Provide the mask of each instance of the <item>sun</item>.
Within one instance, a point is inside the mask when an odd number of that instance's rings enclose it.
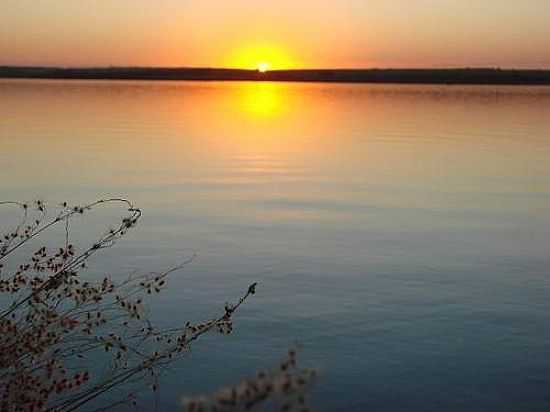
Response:
[[[257,65],[257,70],[262,73],[264,73],[270,69],[271,68],[271,64],[267,62],[259,62]]]
[[[264,72],[271,70],[289,69],[295,66],[292,59],[284,48],[279,45],[264,43],[253,44],[236,48],[231,51],[226,60],[226,66],[234,68],[258,70],[260,72]]]

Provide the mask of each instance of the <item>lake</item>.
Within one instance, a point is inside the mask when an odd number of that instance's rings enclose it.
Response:
[[[197,345],[187,359],[168,372],[160,392],[163,410],[176,409],[181,395],[206,393],[277,363],[291,346],[298,345],[302,364],[319,368],[320,377],[311,396],[318,411],[548,411],[550,399],[550,87],[500,87],[192,82],[56,81],[0,80],[0,200],[29,200],[42,198],[54,205],[66,200],[80,204],[109,196],[126,196],[145,211],[142,222],[121,242],[94,260],[93,273],[117,276],[169,267],[194,252],[198,257],[180,273],[175,274],[150,313],[160,324],[175,325],[216,315],[226,302],[237,298],[252,281],[259,281],[258,292],[236,315],[234,335],[226,337],[212,335]],[[107,226],[117,211],[84,221],[72,230],[78,241],[93,241],[95,231]]]

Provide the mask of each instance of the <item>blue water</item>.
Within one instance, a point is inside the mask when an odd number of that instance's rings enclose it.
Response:
[[[125,240],[92,262],[96,276],[106,272],[121,277],[134,270],[145,271],[167,267],[196,251],[196,260],[169,281],[169,287],[151,309],[151,317],[163,325],[175,325],[216,315],[226,302],[239,296],[252,281],[259,281],[258,292],[236,315],[235,333],[228,337],[213,335],[196,345],[186,360],[166,372],[159,396],[164,410],[177,409],[181,395],[207,393],[278,362],[289,346],[300,345],[300,361],[321,371],[312,395],[315,410],[384,411],[543,411],[550,406],[550,88],[165,82],[0,81],[0,198],[24,200],[43,198],[53,204],[64,200],[81,203],[107,196],[126,196],[145,210],[141,224]],[[82,243],[117,216],[114,210],[75,224],[73,235]]]

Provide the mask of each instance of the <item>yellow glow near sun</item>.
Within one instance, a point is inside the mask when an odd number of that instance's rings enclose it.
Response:
[[[268,44],[258,44],[250,46],[244,47],[236,50],[231,54],[227,60],[227,65],[230,67],[245,69],[259,70],[260,72],[264,72],[268,70],[289,69],[293,67],[294,63],[286,51],[279,46]]]

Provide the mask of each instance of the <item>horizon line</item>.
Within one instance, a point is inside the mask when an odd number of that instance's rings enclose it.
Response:
[[[467,65],[447,66],[381,66],[359,67],[311,67],[279,68],[267,69],[265,73],[271,72],[294,71],[357,71],[380,70],[448,70],[473,70],[518,71],[550,71],[550,67],[523,67],[513,66]],[[228,70],[254,72],[259,72],[260,70],[256,68],[246,68],[215,66],[162,66],[130,65],[51,65],[34,64],[30,65],[9,64],[1,63],[0,68],[21,69],[50,69],[73,70],[94,70],[117,69],[142,69],[185,70]]]
[[[446,68],[388,68],[352,69],[284,69],[263,71],[256,69],[242,69],[205,67],[151,67],[135,66],[125,67],[119,66],[70,68],[46,66],[0,66],[0,78],[25,79],[135,80],[166,81],[170,80],[195,81],[260,81],[289,82],[363,83],[439,84],[506,85],[550,85],[550,70],[532,69],[511,69],[480,67]]]

